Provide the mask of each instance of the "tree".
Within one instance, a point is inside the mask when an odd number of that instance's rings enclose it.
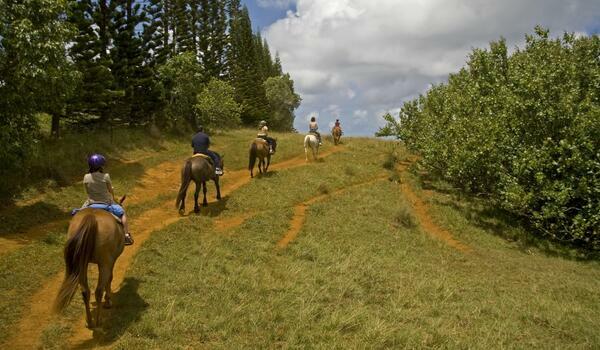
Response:
[[[123,91],[116,90],[114,78],[111,68],[112,61],[110,51],[110,43],[115,38],[114,25],[116,2],[109,2],[105,0],[94,2],[90,0],[84,0],[71,3],[71,10],[68,19],[77,29],[77,33],[69,50],[69,55],[77,70],[81,75],[81,80],[76,88],[77,93],[70,99],[68,108],[71,115],[81,118],[99,117],[102,122],[106,123],[112,118],[115,101],[123,95]]]
[[[251,24],[247,8],[243,7],[240,11],[234,11],[231,21],[230,36],[230,45],[228,53],[228,69],[230,82],[234,87],[236,92],[237,100],[243,107],[242,120],[245,125],[253,125],[266,116],[268,103],[266,98],[262,80],[255,42],[255,37],[251,28]]]
[[[5,198],[15,192],[28,167],[27,160],[31,153],[38,126],[34,114],[40,112],[60,113],[64,105],[64,99],[68,96],[74,75],[65,54],[65,45],[72,34],[71,27],[63,20],[67,9],[66,1],[48,0],[25,0],[18,2],[14,1],[0,0],[0,165],[0,197]]]
[[[241,106],[235,100],[235,92],[232,86],[226,82],[213,77],[204,88],[198,97],[198,102],[195,106],[199,118],[202,125],[212,127],[216,127],[221,129],[226,128],[231,128],[239,126],[241,122],[240,116],[241,114]]]
[[[172,128],[179,126],[181,120],[185,120],[194,130],[197,126],[195,104],[196,106],[198,93],[202,90],[204,79],[204,74],[201,66],[197,61],[195,54],[192,52],[186,52],[170,58],[166,63],[158,68],[159,78],[166,92],[165,100],[166,104],[165,110],[167,119],[162,123]]]
[[[270,124],[275,128],[288,131],[293,129],[294,111],[300,104],[301,100],[300,96],[294,92],[293,83],[288,73],[282,76],[270,77],[264,82],[264,86],[271,111]]]

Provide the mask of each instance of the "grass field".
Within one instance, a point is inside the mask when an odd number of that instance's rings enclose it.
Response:
[[[278,135],[280,148],[273,163],[289,164],[232,189],[220,205],[212,203],[203,214],[176,219],[152,231],[131,258],[116,262],[127,265],[120,286],[115,286],[114,308],[107,314],[102,328],[90,331],[83,328],[83,306],[78,297],[64,314],[38,323],[35,339],[22,343],[15,326],[38,310],[29,306],[34,298],[51,301],[54,295],[38,296],[47,281],[60,275],[63,228],[58,228],[0,256],[0,341],[4,348],[26,344],[49,348],[108,346],[115,349],[182,348],[541,348],[599,348],[600,336],[596,329],[600,321],[600,267],[596,256],[536,239],[525,227],[480,199],[464,198],[442,183],[432,182],[408,164],[409,155],[393,142],[358,138],[344,139],[344,145],[320,161],[304,165],[300,135]],[[187,140],[147,153],[136,150],[137,172],[116,169],[117,187],[131,189],[133,193],[146,194],[148,185],[156,195],[135,197],[128,208],[133,224],[153,210],[166,211],[165,218],[176,217],[172,186],[160,187],[179,175],[146,183],[143,175],[165,172],[189,154]],[[250,130],[219,135],[214,144],[226,155],[226,171],[245,168]],[[79,184],[46,193],[37,205],[58,207],[57,219],[64,216],[64,211],[82,200]],[[9,235],[28,225],[18,209],[12,216],[12,228],[0,234]],[[335,149],[326,141],[324,151]]]

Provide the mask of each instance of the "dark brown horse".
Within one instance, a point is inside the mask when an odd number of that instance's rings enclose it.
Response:
[[[249,154],[249,170],[252,178],[253,176],[253,171],[257,158],[259,159],[258,168],[260,173],[266,173],[270,164],[271,155],[270,152],[269,145],[266,140],[260,138],[256,138],[250,147]],[[276,141],[274,139],[273,150],[276,146]]]
[[[55,302],[55,311],[61,311],[69,304],[77,290],[79,284],[82,289],[82,294],[85,305],[87,325],[90,329],[100,325],[100,313],[103,295],[105,298],[104,308],[111,308],[111,284],[113,276],[113,269],[116,261],[124,249],[124,233],[123,226],[108,212],[102,209],[87,208],[80,211],[72,218],[68,230],[68,238],[64,250],[64,256],[66,268],[65,278]],[[90,309],[90,301],[91,293],[87,281],[88,263],[98,264],[99,273],[98,282],[95,292],[96,308],[94,323]]]
[[[185,199],[190,182],[193,180],[196,185],[194,196],[194,212],[198,213],[200,209],[198,202],[200,187],[202,187],[204,196],[202,206],[207,206],[208,204],[206,197],[207,190],[206,182],[212,180],[215,182],[217,193],[216,199],[221,200],[221,195],[219,181],[219,177],[215,173],[215,168],[207,156],[197,154],[187,160],[181,172],[181,184],[176,203],[176,207],[179,208],[179,212],[182,216],[185,212]],[[220,166],[224,167],[223,162]]]
[[[334,145],[338,145],[340,143],[340,139],[342,135],[342,131],[341,127],[337,126],[334,126],[332,130],[332,135],[334,143]]]

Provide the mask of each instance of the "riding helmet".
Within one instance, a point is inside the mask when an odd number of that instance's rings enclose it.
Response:
[[[96,169],[100,168],[104,166],[106,162],[106,160],[104,156],[100,154],[92,154],[88,159],[88,163],[90,168]]]
[[[261,120],[263,121],[260,121],[260,126],[264,126],[268,124],[267,123],[265,120]]]

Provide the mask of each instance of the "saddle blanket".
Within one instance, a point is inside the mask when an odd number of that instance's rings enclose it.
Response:
[[[86,207],[78,208],[73,209],[71,213],[72,217],[80,211],[87,208],[100,209],[105,210],[112,214],[119,223],[121,223],[121,219],[124,214],[124,210],[120,205],[116,204],[108,205],[109,204],[97,203],[96,204],[92,204]]]

